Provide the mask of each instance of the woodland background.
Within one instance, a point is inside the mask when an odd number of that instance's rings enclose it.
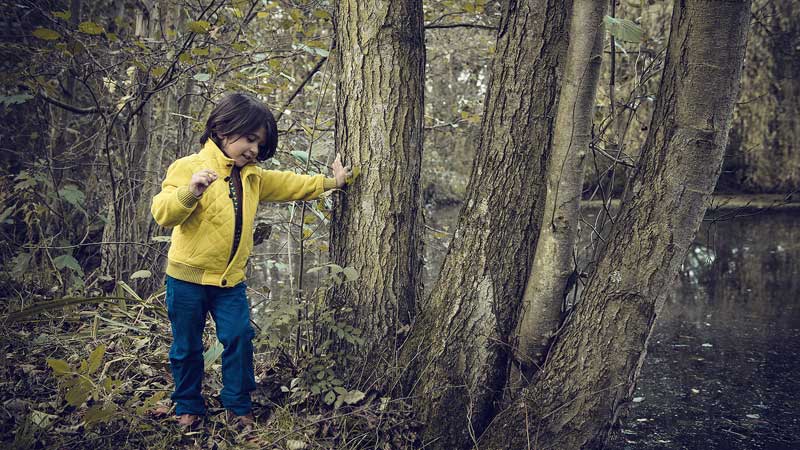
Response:
[[[327,0],[107,1],[3,1],[0,89],[0,246],[3,325],[2,440],[18,447],[155,446],[241,445],[240,437],[216,419],[206,433],[181,435],[168,420],[148,413],[169,397],[167,354],[170,336],[163,299],[163,270],[169,233],[152,222],[148,207],[170,162],[199,150],[198,138],[215,100],[228,91],[256,94],[275,112],[281,134],[278,155],[263,166],[306,173],[326,173],[337,149],[337,82],[346,68],[335,65],[334,23],[337,5]],[[345,192],[305,204],[262,205],[248,282],[257,336],[258,414],[269,423],[250,444],[268,448],[418,448],[427,442],[411,399],[391,389],[400,377],[367,374],[356,350],[370,335],[348,318],[348,306],[329,302],[332,289],[364,291],[373,275],[339,264],[330,237]],[[423,223],[418,295],[428,292],[454,239],[457,214],[467,196],[505,3],[480,0],[427,0],[421,4],[424,30],[424,131],[418,188]],[[794,206],[800,184],[800,57],[800,3],[795,0],[754,0],[740,89],[714,203],[737,215]],[[608,204],[619,196],[647,138],[667,49],[673,3],[659,0],[625,1],[608,8],[602,58],[582,197],[586,205]],[[210,395],[219,385],[219,345],[208,329],[207,384]],[[371,170],[366,164],[357,164],[353,186]],[[584,231],[593,224],[585,215]]]

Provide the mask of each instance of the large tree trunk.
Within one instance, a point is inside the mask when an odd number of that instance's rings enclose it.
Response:
[[[351,323],[362,331],[366,342],[360,351],[368,365],[363,382],[370,382],[383,377],[387,368],[397,367],[396,354],[415,312],[415,304],[421,289],[421,217],[419,183],[423,137],[423,108],[425,51],[421,0],[385,0],[365,2],[354,0],[338,0],[335,30],[337,49],[335,61],[338,76],[336,116],[336,148],[346,163],[361,171],[334,212],[331,240],[332,260],[340,265],[353,267],[361,274],[357,284],[346,284],[335,291],[333,304],[352,307]]]
[[[741,101],[737,106],[736,127],[738,148],[732,148],[732,159],[743,161],[744,167],[740,174],[743,186],[747,189],[759,192],[786,192],[800,189],[800,0],[755,0],[754,5],[754,19],[753,28],[748,42],[747,61],[742,81],[743,93]]]
[[[429,448],[460,448],[471,444],[493,416],[508,377],[513,333],[542,215],[544,176],[555,117],[561,71],[567,44],[566,13],[569,5],[555,0],[511,0],[503,15],[485,105],[477,154],[473,165],[467,197],[439,277],[404,349],[404,360],[409,366],[404,385],[412,391],[423,421],[428,426],[424,441],[436,439]]]
[[[541,361],[551,337],[560,323],[565,299],[572,285],[576,285],[577,275],[573,255],[577,234],[583,179],[584,158],[589,152],[595,96],[601,65],[604,34],[603,21],[607,0],[574,0],[570,22],[570,41],[567,53],[564,80],[561,90],[547,179],[547,190],[543,221],[537,244],[536,252],[523,299],[523,306],[518,335],[517,359],[521,362],[526,375],[530,375]]]
[[[720,170],[743,60],[750,1],[698,1],[682,0],[675,3],[667,57],[660,90],[650,129],[632,185],[596,270],[580,301],[559,334],[542,370],[525,395],[500,415],[482,439],[480,448],[523,448],[529,443],[539,449],[560,448],[589,448],[602,444],[633,391],[646,351],[647,342],[659,311],[704,215]]]

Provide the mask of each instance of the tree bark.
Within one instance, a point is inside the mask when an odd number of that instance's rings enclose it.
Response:
[[[547,190],[543,221],[534,258],[523,299],[523,307],[518,334],[517,360],[521,363],[528,378],[540,363],[549,343],[561,320],[566,296],[578,279],[573,256],[578,230],[579,209],[582,191],[584,160],[589,151],[596,90],[599,78],[604,36],[603,21],[607,0],[574,0],[570,22],[570,42],[566,57],[564,81],[561,90],[547,179]]]
[[[420,292],[422,245],[419,181],[422,153],[425,49],[421,0],[385,0],[366,2],[354,0],[338,0],[335,33],[337,48],[334,62],[338,75],[336,116],[336,148],[346,163],[361,171],[341,197],[332,220],[331,250],[333,261],[342,266],[353,266],[361,276],[356,284],[346,284],[336,289],[332,299],[335,306],[347,305],[353,310],[349,318],[353,326],[362,331],[365,342],[359,352],[367,363],[360,385],[384,378],[386,370],[397,367],[397,351],[415,314],[415,305]]]
[[[593,448],[601,445],[633,392],[646,351],[647,341],[664,300],[705,213],[720,170],[743,60],[750,1],[698,1],[683,0],[675,2],[665,68],[649,134],[619,217],[597,267],[580,301],[558,335],[543,369],[525,394],[497,417],[480,442],[481,449],[534,447],[538,449],[563,448]]]
[[[551,0],[509,1],[500,27],[481,127],[481,133],[465,203],[439,277],[404,349],[404,362],[409,365],[404,382],[406,389],[412,391],[423,422],[428,425],[424,440],[431,443],[428,448],[461,448],[471,445],[494,414],[508,376],[513,335],[526,279],[529,271],[543,210],[543,179],[550,146],[561,72],[567,43],[566,12],[570,3]]]

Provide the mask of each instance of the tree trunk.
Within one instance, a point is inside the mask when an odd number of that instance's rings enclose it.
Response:
[[[591,448],[602,444],[633,391],[646,351],[647,342],[659,311],[704,215],[720,170],[743,60],[750,1],[675,1],[669,44],[661,86],[649,133],[629,192],[603,254],[582,298],[558,335],[544,367],[524,396],[498,416],[481,441],[480,449],[523,448],[529,444],[538,449],[563,448]]]
[[[566,14],[568,3],[552,0],[509,1],[501,23],[485,105],[477,154],[473,166],[466,200],[439,277],[404,349],[404,361],[409,367],[404,382],[407,390],[413,390],[422,421],[428,425],[424,440],[431,443],[429,448],[461,448],[472,444],[494,414],[508,376],[513,335],[526,279],[529,271],[543,210],[543,182],[555,116],[560,78],[567,41]]]
[[[53,182],[56,186],[61,182],[63,169],[54,169],[53,162],[59,160],[64,153],[67,146],[67,141],[65,131],[69,126],[68,122],[70,118],[71,113],[59,107],[50,104],[51,118],[51,126],[49,134],[48,159],[51,173],[54,177]],[[75,77],[71,75],[71,69],[66,72],[66,80],[62,95],[68,103],[74,103],[76,98],[78,97],[75,91]],[[82,4],[81,0],[71,0],[69,12],[70,14],[70,25],[73,30],[77,30],[81,20],[81,8]],[[74,59],[70,63],[70,67],[76,63]]]
[[[194,78],[190,77],[186,77],[176,88],[176,93],[178,100],[178,115],[176,119],[177,127],[176,136],[175,153],[170,155],[170,158],[177,159],[187,156],[193,152],[200,143],[194,141],[196,133],[193,132],[190,117],[192,102],[192,96],[194,92],[195,82]],[[187,20],[187,15],[186,8],[181,4],[179,4],[177,14],[178,18],[173,29],[182,29]]]
[[[157,259],[148,246],[140,244],[148,244],[151,219],[149,209],[149,205],[155,189],[152,173],[160,170],[160,152],[154,152],[150,150],[151,124],[154,99],[151,98],[132,119],[132,132],[129,142],[116,160],[120,165],[121,172],[118,176],[117,196],[109,201],[107,222],[104,228],[101,269],[103,273],[111,275],[118,280],[125,279],[135,271],[142,269],[150,269],[153,273]],[[157,31],[156,23],[159,19],[157,2],[145,2],[137,13],[135,35],[141,37],[152,37]],[[134,78],[137,89],[137,99],[142,100],[150,82],[149,72],[138,69]],[[144,281],[148,285],[156,280]],[[113,166],[108,170],[116,170]]]
[[[735,128],[740,139],[738,149],[733,149],[732,159],[742,161],[744,167],[739,174],[745,189],[758,192],[787,192],[800,189],[800,0],[755,0],[754,5],[754,24],[748,41],[747,62],[742,78],[743,97],[737,107]]]
[[[344,162],[360,170],[360,174],[349,187],[334,211],[331,239],[332,260],[342,266],[353,266],[360,276],[357,284],[344,284],[333,294],[333,305],[351,307],[350,323],[362,331],[365,342],[359,352],[368,362],[361,384],[383,378],[386,370],[397,366],[396,354],[415,312],[415,304],[420,291],[422,246],[421,237],[422,216],[419,204],[419,179],[422,153],[425,50],[421,0],[385,0],[365,2],[354,0],[338,0],[335,33],[337,52],[334,63],[338,74],[336,116],[336,150],[342,154]]]
[[[521,363],[527,378],[534,371],[544,355],[550,340],[561,320],[566,296],[578,278],[573,256],[578,230],[579,208],[582,192],[584,159],[589,150],[596,91],[599,78],[604,36],[603,21],[607,0],[574,0],[570,22],[570,41],[567,53],[564,80],[561,91],[547,178],[547,192],[543,221],[532,266],[525,291],[518,335],[517,358]]]

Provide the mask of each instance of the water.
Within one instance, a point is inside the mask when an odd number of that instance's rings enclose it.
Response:
[[[699,232],[674,289],[655,326],[637,389],[628,415],[622,422],[620,435],[611,444],[612,449],[800,449],[800,421],[798,417],[800,326],[800,240],[799,215],[787,213],[770,213],[705,224]]]
[[[652,449],[694,449],[711,450],[734,449],[800,449],[800,421],[798,412],[800,385],[800,248],[800,214],[773,212],[714,222],[708,217],[700,230],[653,331],[640,379],[628,412],[608,447],[613,450]],[[440,232],[454,230],[459,209],[455,206],[427,211],[428,224],[438,230],[426,233],[426,287],[430,287],[446,252],[447,240]]]

